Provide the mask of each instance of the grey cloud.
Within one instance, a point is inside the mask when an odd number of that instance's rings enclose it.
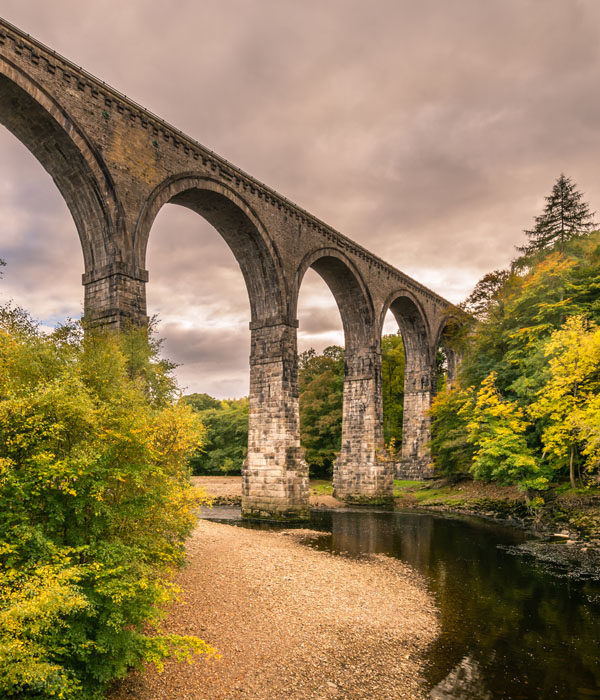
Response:
[[[248,363],[250,338],[248,328],[235,327],[228,329],[199,328],[189,329],[173,323],[165,323],[158,326],[158,335],[164,338],[163,354],[172,361],[181,364],[177,372],[179,384],[188,392],[204,392],[221,397],[230,397],[248,394]]]
[[[356,0],[331,0],[327,2],[184,0],[170,6],[138,0],[97,2],[4,0],[4,16],[391,262],[454,301],[462,299],[485,271],[507,265],[560,171],[572,176],[595,209],[600,209],[600,185],[596,155],[600,150],[600,94],[595,88],[600,78],[600,5],[594,0],[506,0],[485,3],[480,0],[380,0],[375,6]],[[247,334],[248,304],[243,279],[232,255],[218,235],[190,212],[166,206],[153,227],[148,254],[150,310],[178,324],[169,345],[187,359],[185,376],[197,375],[227,393],[246,393],[247,357],[224,354],[237,381],[195,358],[196,339],[186,341],[184,328],[201,329],[204,338],[228,331]],[[73,225],[45,172],[27,160],[8,134],[0,134],[0,255],[10,260],[0,291],[32,305],[34,313],[50,318],[81,305],[81,257]],[[330,292],[307,274],[300,298],[300,344],[339,336],[341,324]],[[212,356],[206,340],[201,352]]]
[[[301,308],[298,315],[300,324],[299,332],[305,335],[316,335],[324,333],[329,333],[333,331],[342,330],[342,325],[337,307],[333,306],[329,308]]]

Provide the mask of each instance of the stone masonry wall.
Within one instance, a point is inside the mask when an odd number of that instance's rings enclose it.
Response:
[[[130,269],[123,265],[114,264],[103,269],[96,273],[87,273],[83,275],[83,282],[85,289],[84,313],[87,320],[93,324],[100,324],[121,329],[125,325],[147,323],[145,285],[148,279],[147,271]]]
[[[308,514],[308,466],[304,460],[300,442],[298,396],[296,328],[285,324],[252,328],[251,334],[250,383],[250,400],[248,451],[242,474],[242,513],[246,517],[302,518]]]
[[[435,375],[435,371],[426,351],[408,353],[406,358],[404,400],[402,454],[402,459],[396,467],[396,478],[407,479],[421,479],[433,476],[433,469],[430,452],[428,445],[431,433],[431,422],[428,413],[433,394]]]
[[[345,365],[342,440],[341,450],[334,466],[333,486],[335,496],[348,502],[371,503],[390,502],[393,496],[393,475],[391,464],[385,459],[382,426],[382,417],[381,354],[370,347],[345,353]]]

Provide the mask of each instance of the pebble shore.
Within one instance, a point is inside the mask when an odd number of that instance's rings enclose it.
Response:
[[[438,631],[434,603],[419,575],[398,560],[380,556],[357,560],[318,551],[302,544],[315,534],[302,529],[275,533],[251,530],[200,520],[187,546],[189,563],[175,578],[182,591],[179,602],[171,606],[163,627],[165,632],[197,635],[219,650],[221,659],[198,658],[193,664],[169,662],[161,674],[151,667],[144,673],[134,672],[113,687],[106,700],[324,700],[330,697],[351,700],[418,700],[427,696],[421,676],[424,652]]]

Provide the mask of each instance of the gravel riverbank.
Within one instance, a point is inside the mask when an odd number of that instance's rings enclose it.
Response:
[[[424,650],[438,632],[435,606],[420,577],[402,562],[380,556],[357,561],[313,550],[297,541],[312,534],[307,531],[270,532],[249,530],[201,520],[188,543],[189,564],[176,578],[182,590],[181,601],[171,606],[164,631],[197,635],[220,650],[221,659],[200,658],[193,664],[168,663],[161,675],[151,668],[144,674],[134,672],[112,689],[107,700],[282,700],[340,698],[351,700],[418,699],[425,696],[420,678]]]

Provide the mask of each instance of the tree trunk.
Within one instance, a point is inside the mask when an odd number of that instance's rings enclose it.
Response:
[[[575,489],[576,487],[574,467],[574,457],[575,447],[572,443],[570,453],[570,481],[571,487]]]

